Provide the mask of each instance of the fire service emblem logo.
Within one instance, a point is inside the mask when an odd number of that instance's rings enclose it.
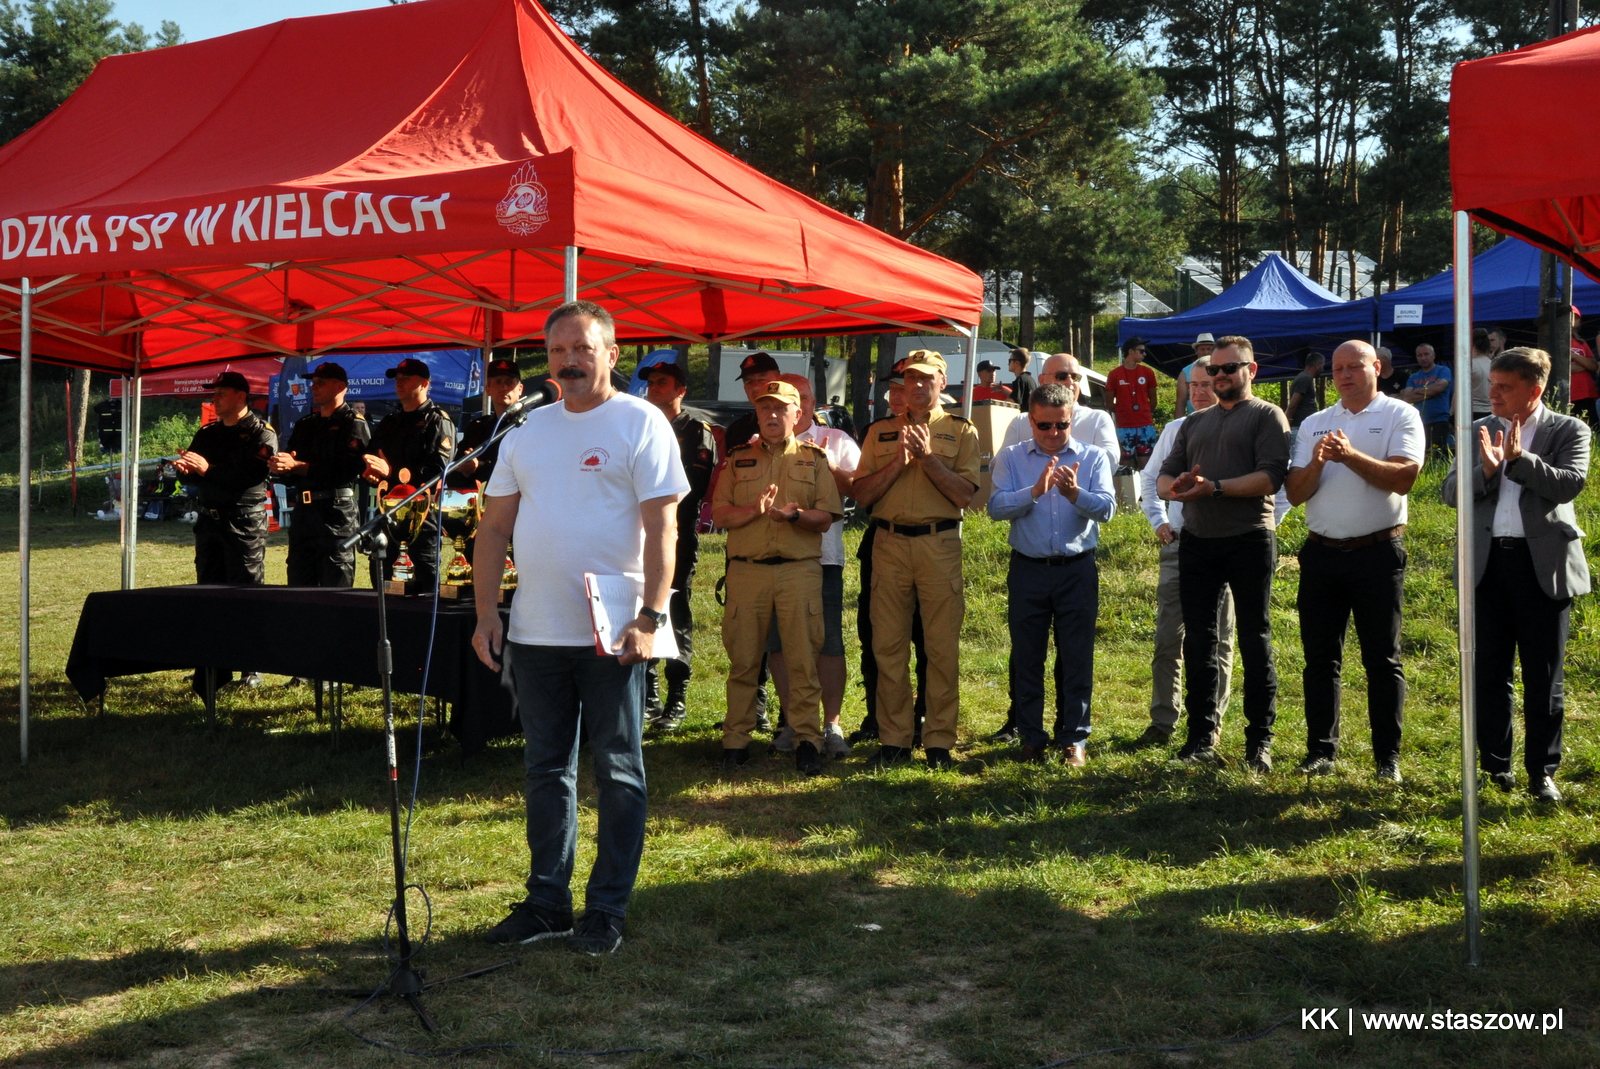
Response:
[[[496,206],[496,220],[514,235],[527,236],[534,234],[549,220],[547,189],[538,181],[535,168],[530,160],[518,169],[513,176],[507,194]]]

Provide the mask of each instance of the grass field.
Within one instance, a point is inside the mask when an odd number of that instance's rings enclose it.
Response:
[[[1169,770],[1162,754],[1128,749],[1146,722],[1157,552],[1142,516],[1118,516],[1103,533],[1094,733],[1086,770],[1021,766],[983,740],[1005,709],[1004,527],[979,518],[968,525],[961,774],[866,773],[861,752],[808,782],[763,754],[734,779],[718,774],[721,652],[711,595],[721,544],[710,539],[695,590],[700,630],[688,732],[648,746],[650,831],[626,944],[610,959],[579,959],[548,943],[501,953],[476,940],[520,894],[525,865],[519,745],[509,739],[464,762],[452,741],[429,728],[410,872],[431,894],[435,923],[421,963],[436,977],[510,957],[512,968],[428,995],[444,1034],[430,1041],[403,1007],[380,1000],[349,1022],[364,1034],[415,1049],[487,1043],[524,1044],[470,1055],[472,1065],[592,1064],[535,1050],[652,1047],[599,1065],[685,1065],[684,1050],[743,1066],[1039,1066],[1103,1048],[1199,1045],[1187,1052],[1126,1051],[1077,1062],[1093,1066],[1592,1066],[1600,1063],[1600,794],[1593,598],[1573,613],[1564,807],[1541,810],[1520,794],[1483,796],[1484,967],[1462,964],[1452,513],[1434,503],[1440,471],[1429,469],[1413,498],[1405,641],[1410,692],[1401,787],[1373,782],[1358,658],[1346,676],[1346,746],[1339,775],[1308,783],[1288,770],[1303,752],[1294,552],[1305,534],[1297,512],[1286,522],[1275,602],[1280,691],[1279,773]],[[310,713],[310,692],[275,678],[257,692],[228,694],[214,732],[178,673],[114,680],[101,720],[70,691],[61,672],[84,594],[118,583],[115,527],[54,512],[35,523],[33,762],[17,768],[15,512],[0,515],[0,683],[6,688],[0,774],[0,1065],[363,1066],[414,1061],[364,1045],[340,1027],[353,1002],[316,996],[315,987],[377,984],[387,973],[380,939],[390,880],[376,694],[351,698],[352,726],[338,752]],[[1366,1029],[1362,1012],[1446,1010],[1564,1012],[1558,1032]],[[192,573],[187,528],[145,524],[139,584],[184,583]],[[1302,1028],[1301,1008],[1337,1007],[1340,1032]],[[1237,691],[1223,749],[1242,753]],[[283,581],[283,541],[274,535],[269,581]],[[860,720],[860,685],[852,684],[845,720]],[[1215,1044],[1286,1023],[1257,1042]],[[1581,523],[1593,532],[1600,517],[1584,500]],[[585,790],[585,834],[593,832],[592,794]]]

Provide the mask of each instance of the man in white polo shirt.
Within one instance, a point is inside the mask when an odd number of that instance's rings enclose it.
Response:
[[[1416,408],[1379,392],[1379,355],[1367,342],[1349,340],[1333,354],[1332,375],[1341,402],[1306,419],[1301,426],[1285,487],[1292,505],[1306,503],[1307,540],[1300,553],[1299,611],[1304,659],[1303,685],[1307,728],[1307,754],[1297,771],[1314,776],[1332,772],[1339,740],[1340,679],[1346,630],[1353,615],[1367,677],[1368,709],[1377,779],[1400,782],[1399,755],[1406,686],[1400,656],[1405,551],[1402,538],[1407,518],[1407,496],[1420,470],[1426,447],[1425,431]]]

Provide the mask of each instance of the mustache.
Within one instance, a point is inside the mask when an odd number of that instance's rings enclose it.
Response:
[[[569,366],[561,369],[557,372],[557,378],[570,380],[583,379],[588,377],[586,373],[581,369],[576,367]]]

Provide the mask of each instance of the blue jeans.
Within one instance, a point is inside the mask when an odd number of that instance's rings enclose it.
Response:
[[[570,910],[578,822],[576,783],[580,716],[587,731],[598,795],[597,856],[587,886],[585,908],[624,917],[641,859],[645,831],[647,795],[641,747],[645,665],[622,666],[616,657],[598,655],[593,647],[535,646],[506,642],[525,738],[527,838],[531,859],[526,902],[556,911]]]

